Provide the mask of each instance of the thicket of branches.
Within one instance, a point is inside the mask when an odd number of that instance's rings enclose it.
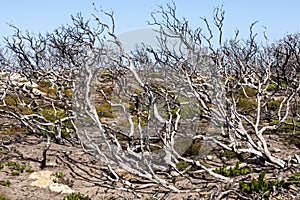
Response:
[[[152,16],[152,20],[149,24],[157,30],[159,48],[142,45],[134,51],[126,52],[114,31],[113,15],[109,13],[98,13],[93,22],[86,21],[79,15],[73,18],[73,25],[63,26],[51,33],[44,35],[32,35],[27,32],[23,33],[14,26],[15,34],[6,39],[6,46],[2,49],[0,57],[1,69],[1,96],[0,113],[1,117],[7,119],[3,125],[10,127],[18,123],[23,130],[40,137],[46,137],[48,142],[43,152],[41,167],[45,166],[47,150],[51,142],[62,142],[80,143],[84,151],[93,155],[105,163],[113,175],[110,179],[123,182],[126,187],[134,188],[134,184],[125,180],[113,171],[117,168],[123,168],[131,173],[147,179],[172,191],[198,191],[198,185],[191,182],[184,187],[179,188],[165,176],[181,176],[187,179],[200,177],[208,182],[212,180],[218,184],[238,182],[247,176],[231,177],[217,172],[216,168],[206,163],[206,155],[216,155],[216,162],[222,163],[220,152],[233,152],[242,164],[282,170],[286,170],[299,165],[299,156],[290,154],[289,157],[283,157],[273,151],[270,145],[271,139],[266,140],[266,135],[281,134],[299,134],[300,54],[299,34],[289,35],[270,45],[266,35],[264,44],[256,43],[256,34],[252,32],[254,24],[250,25],[249,38],[244,40],[239,39],[238,31],[232,40],[222,41],[222,31],[224,20],[224,10],[215,9],[213,24],[209,24],[207,19],[203,19],[204,28],[191,29],[187,20],[177,18],[175,4],[159,8]],[[211,198],[221,198],[227,195],[235,195],[247,199],[247,194],[240,190],[237,183],[211,193]],[[104,23],[103,18],[109,19],[110,23]]]

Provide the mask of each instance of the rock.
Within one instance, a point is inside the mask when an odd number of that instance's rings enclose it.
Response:
[[[208,155],[206,156],[208,160],[213,160],[213,156],[212,155]]]
[[[53,171],[48,170],[44,170],[42,171],[34,172],[29,175],[29,179],[39,179],[46,178],[51,179],[55,176],[51,175],[53,174]]]
[[[118,176],[123,177],[127,175],[129,173],[125,170],[123,169],[114,169],[115,172]]]
[[[53,176],[53,171],[47,170],[42,170],[44,171],[35,172],[31,174],[30,173],[29,179],[38,179],[34,181],[29,185],[36,187],[45,188],[49,187],[50,190],[55,192],[62,193],[74,193],[75,191],[71,189],[68,185],[58,183],[54,183],[54,181],[56,178],[57,177]]]
[[[272,150],[276,153],[277,153],[281,152],[281,149],[277,148],[275,148]]]
[[[51,183],[53,184],[49,185],[49,189],[52,191],[59,193],[63,193],[67,194],[74,193],[76,192],[69,187],[69,186],[63,184],[55,183]]]
[[[55,179],[55,176],[53,176],[53,171],[48,170],[44,170],[42,171],[34,172],[29,175],[29,179],[37,179],[30,184],[31,186],[44,188],[48,187],[55,182],[52,181]]]
[[[60,166],[55,162],[50,162],[52,161],[48,162],[47,162],[46,166],[47,164],[47,167],[55,167]]]
[[[46,188],[50,186],[52,183],[53,185],[53,181],[51,179],[47,178],[41,178],[37,179],[38,180],[32,182],[30,185],[35,187]]]

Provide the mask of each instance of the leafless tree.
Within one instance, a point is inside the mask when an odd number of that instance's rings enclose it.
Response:
[[[239,156],[244,166],[250,163],[284,170],[299,162],[299,156],[287,158],[279,157],[269,145],[265,135],[281,130],[288,125],[293,127],[294,135],[299,129],[299,92],[300,88],[299,65],[299,35],[290,35],[270,46],[267,36],[264,44],[257,44],[253,30],[255,23],[251,25],[248,40],[239,40],[238,31],[232,40],[222,41],[222,31],[224,20],[224,12],[221,7],[215,10],[212,27],[206,18],[202,18],[203,28],[191,29],[187,20],[177,18],[175,4],[169,4],[166,8],[162,7],[152,14],[152,25],[158,33],[158,47],[142,45],[132,52],[126,52],[115,33],[113,13],[105,13],[94,15],[95,28],[90,27],[92,22],[86,21],[79,15],[73,18],[73,25],[61,27],[45,36],[25,34],[15,27],[15,35],[6,39],[7,49],[0,54],[1,72],[1,95],[0,116],[16,120],[29,132],[42,137],[46,136],[48,143],[43,152],[42,167],[45,167],[47,149],[52,139],[57,142],[80,142],[84,151],[95,156],[107,165],[110,173],[105,174],[110,180],[122,182],[125,188],[136,188],[134,184],[121,176],[116,169],[121,168],[135,175],[151,181],[146,186],[160,185],[171,191],[200,191],[192,182],[200,177],[208,182],[212,177],[218,189],[210,192],[210,198],[220,198],[231,194],[246,198],[238,189],[238,184],[233,183],[248,177],[232,178],[216,173],[215,169],[223,160],[216,158],[214,167],[207,167],[207,154],[214,154],[220,156],[216,151],[230,151]],[[179,189],[174,181],[178,176],[186,179],[189,183]],[[202,146],[197,149],[197,155],[188,155],[188,151],[196,142]],[[178,169],[181,162],[190,166],[184,169]],[[109,18],[109,23],[102,21],[104,17]],[[109,110],[103,110],[104,104]],[[190,171],[193,166],[196,170]]]

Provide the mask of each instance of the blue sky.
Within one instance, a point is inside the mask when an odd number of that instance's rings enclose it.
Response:
[[[147,21],[151,19],[150,14],[153,10],[157,9],[157,5],[164,5],[170,1],[148,0],[67,0],[7,0],[1,2],[0,13],[0,28],[1,44],[3,36],[8,36],[13,34],[13,30],[6,23],[11,23],[23,30],[27,30],[34,33],[42,33],[51,32],[62,24],[71,23],[70,16],[81,12],[85,18],[92,18],[91,13],[93,13],[93,1],[97,8],[108,11],[112,10],[115,12],[116,30],[117,33],[122,33],[141,28],[147,28]],[[300,1],[296,0],[269,0],[253,0],[249,1],[243,0],[185,0],[173,0],[176,4],[179,17],[184,17],[190,22],[193,27],[200,26],[204,26],[199,17],[206,17],[210,20],[214,8],[222,4],[225,11],[224,38],[232,38],[236,29],[240,30],[242,39],[246,37],[251,23],[257,20],[260,22],[255,26],[255,31],[261,34],[264,30],[263,26],[267,27],[267,33],[271,40],[278,39],[288,33],[300,32]]]

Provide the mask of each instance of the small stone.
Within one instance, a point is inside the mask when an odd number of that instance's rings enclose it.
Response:
[[[47,165],[49,167],[57,167],[59,165],[55,162],[47,162],[46,166]]]
[[[44,170],[42,171],[34,172],[29,175],[29,179],[37,179],[46,178],[50,179],[53,173],[52,171],[48,170]]]
[[[123,177],[127,175],[128,173],[126,170],[122,169],[116,169],[114,170],[117,175],[123,178]]]
[[[213,160],[213,156],[212,155],[208,155],[206,156],[208,160]]]
[[[45,188],[49,187],[52,183],[53,185],[53,181],[51,179],[47,178],[40,178],[40,179],[34,181],[29,185],[36,187]]]
[[[51,183],[53,184],[49,185],[49,189],[52,191],[59,193],[70,194],[70,193],[74,193],[76,192],[69,187],[69,186],[63,184],[55,183]]]
[[[281,152],[281,149],[277,148],[275,148],[272,150],[276,153],[277,153]]]

